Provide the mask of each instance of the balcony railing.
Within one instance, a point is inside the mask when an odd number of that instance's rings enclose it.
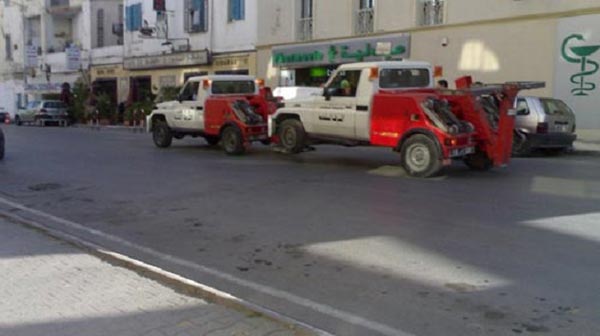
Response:
[[[313,21],[312,17],[308,17],[310,18],[300,18],[298,22],[297,39],[300,41],[304,41],[311,40],[313,35]]]
[[[374,12],[373,8],[365,8],[357,11],[355,22],[355,33],[358,35],[362,35],[366,34],[373,33],[374,29]]]

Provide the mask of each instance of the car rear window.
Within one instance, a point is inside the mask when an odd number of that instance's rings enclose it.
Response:
[[[544,98],[546,99],[540,99],[542,105],[545,113],[549,115],[564,115],[572,113],[571,109],[564,102],[560,100],[554,99],[550,99]]]
[[[39,106],[41,102],[37,101],[32,101],[28,103],[26,107],[27,109],[31,109],[36,108]]]
[[[44,105],[45,108],[65,108],[65,105],[61,102],[45,102]]]
[[[412,69],[384,69],[380,71],[380,88],[402,88],[425,87],[430,86],[430,75],[428,69],[423,69],[416,68]]]
[[[256,89],[255,83],[253,80],[239,81],[230,81],[212,81],[212,94],[254,94]]]

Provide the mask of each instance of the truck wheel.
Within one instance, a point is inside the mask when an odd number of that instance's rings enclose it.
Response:
[[[238,127],[234,126],[228,126],[222,131],[221,138],[222,145],[226,153],[230,155],[239,155],[245,153],[244,140],[242,134]]]
[[[465,157],[464,162],[471,170],[482,171],[486,171],[490,170],[493,166],[493,162],[487,155],[487,154],[479,150],[478,150],[473,154],[471,154]]]
[[[173,136],[171,131],[169,127],[166,122],[161,120],[156,120],[153,129],[153,140],[156,146],[160,148],[164,148],[169,147],[172,143]]]
[[[175,133],[174,135],[173,133],[173,138],[178,139],[176,140],[180,140],[184,138],[186,136],[184,135],[179,133]]]
[[[207,143],[212,146],[213,146],[217,145],[220,141],[220,138],[217,136],[205,136],[204,138]]]
[[[531,144],[528,139],[526,135],[515,131],[513,134],[512,155],[515,156],[526,156],[530,154],[531,154]]]
[[[287,119],[279,126],[278,131],[279,140],[281,145],[287,152],[294,153],[299,153],[304,149],[305,145],[306,138],[306,134],[301,122],[296,119]]]
[[[436,175],[442,169],[442,159],[436,144],[432,139],[425,135],[420,134],[416,134],[407,139],[402,145],[401,154],[402,160],[401,162],[403,167],[411,177],[430,177]]]

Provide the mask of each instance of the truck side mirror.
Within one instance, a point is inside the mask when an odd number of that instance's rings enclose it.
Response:
[[[337,90],[336,88],[328,87],[326,87],[324,91],[323,96],[324,96],[326,101],[327,101],[331,100],[331,97],[336,94]]]

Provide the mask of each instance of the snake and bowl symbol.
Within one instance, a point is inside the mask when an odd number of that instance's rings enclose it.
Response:
[[[600,50],[600,45],[568,46],[569,42],[573,40],[585,41],[584,37],[579,34],[572,34],[563,41],[562,48],[562,55],[565,60],[570,63],[576,63],[581,64],[580,72],[570,77],[570,82],[578,86],[570,91],[576,96],[588,96],[590,91],[594,91],[596,88],[596,84],[592,82],[587,81],[587,77],[596,74],[600,68],[599,63],[589,58]],[[571,56],[567,52],[567,46],[571,53],[578,57]]]

